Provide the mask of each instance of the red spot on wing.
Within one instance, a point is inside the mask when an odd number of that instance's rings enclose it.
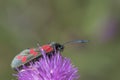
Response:
[[[26,56],[19,56],[21,55],[17,56],[17,59],[21,60],[22,62],[26,62],[27,58]]]
[[[17,55],[17,59],[21,59],[23,57],[19,55],[18,57]]]
[[[26,56],[23,56],[21,61],[24,62],[26,62],[27,58]]]
[[[49,45],[43,45],[42,47],[45,52],[48,53],[52,51],[53,51],[53,47],[52,47]]]
[[[31,54],[35,56],[39,53],[34,50],[35,49],[30,49],[30,54]]]

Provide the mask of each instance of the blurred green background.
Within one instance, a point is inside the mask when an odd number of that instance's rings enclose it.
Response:
[[[10,67],[11,62],[15,55],[26,48],[35,47],[38,41],[42,44],[49,43],[47,42],[55,41],[61,43],[72,40],[81,39],[85,39],[90,40],[90,42],[84,45],[76,44],[78,45],[72,45],[66,46],[65,51],[64,49],[63,55],[70,58],[73,64],[77,66],[79,69],[80,77],[81,75],[80,80],[120,80],[120,52],[120,29],[120,1],[118,0],[0,0],[0,80],[16,80],[14,76],[11,75],[15,72]]]

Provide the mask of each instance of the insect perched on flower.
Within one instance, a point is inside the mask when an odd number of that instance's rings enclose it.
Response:
[[[61,44],[53,42],[52,42],[48,44],[42,45],[44,46],[40,46],[36,48],[34,48],[26,49],[21,52],[17,55],[15,56],[11,64],[11,67],[14,69],[20,69],[24,66],[22,65],[29,65],[29,62],[34,62],[40,58],[42,57],[42,55],[39,48],[41,48],[45,51],[46,55],[51,56],[51,53],[52,55],[55,51],[58,52],[56,51],[62,52],[64,49],[64,45],[68,44],[69,43],[85,43],[89,41],[87,40],[73,40],[75,41],[71,41]]]

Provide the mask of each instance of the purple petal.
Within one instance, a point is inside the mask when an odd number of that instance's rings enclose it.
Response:
[[[45,51],[42,51],[42,55],[43,53],[44,57],[39,59],[39,61],[36,61],[34,64],[32,63],[31,62],[29,67],[25,67],[25,68],[19,71],[18,72],[17,74],[18,80],[77,80],[79,77],[78,73],[78,69],[72,65],[70,59],[67,58],[62,56],[60,53],[61,52],[55,52],[55,54],[50,57],[52,58],[47,57],[49,56],[44,55],[45,53],[44,52]]]

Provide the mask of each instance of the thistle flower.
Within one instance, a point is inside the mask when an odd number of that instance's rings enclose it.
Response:
[[[24,66],[24,67],[21,71],[20,69],[16,75],[18,79],[19,80],[77,80],[79,77],[78,72],[77,74],[78,71],[76,67],[75,68],[73,64],[72,66],[70,59],[67,58],[62,56],[60,53],[61,52],[56,52],[51,56],[50,57],[45,55],[45,52],[42,50],[41,52],[43,56],[43,58],[41,58],[37,61],[34,63],[30,63],[30,66],[28,67]]]

